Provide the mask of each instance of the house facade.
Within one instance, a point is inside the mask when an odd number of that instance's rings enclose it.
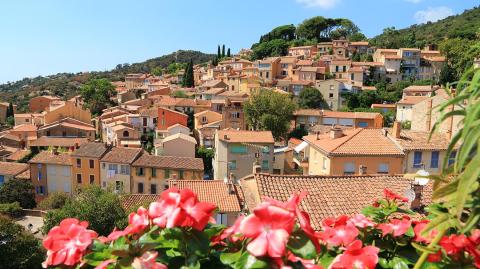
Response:
[[[73,179],[72,186],[74,190],[78,188],[83,186],[94,185],[101,186],[100,160],[108,151],[111,148],[103,143],[89,142],[82,145],[71,154],[72,172]]]
[[[101,187],[105,189],[111,188],[118,193],[131,193],[131,184],[132,176],[131,174],[133,162],[143,154],[143,149],[119,147],[114,147],[100,159],[100,173]]]

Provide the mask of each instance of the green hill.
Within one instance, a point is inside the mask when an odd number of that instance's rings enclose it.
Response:
[[[110,71],[79,73],[63,73],[47,76],[40,76],[33,78],[25,78],[21,80],[0,85],[0,100],[17,104],[19,111],[25,111],[31,98],[40,95],[55,95],[66,99],[78,94],[78,90],[84,83],[93,78],[106,78],[112,81],[124,80],[125,73],[141,73],[160,72],[168,67],[171,63],[186,63],[193,59],[193,64],[198,64],[207,62],[213,59],[216,55],[206,54],[198,51],[184,50],[179,51],[159,57],[147,60],[143,62],[131,64],[120,64]]]

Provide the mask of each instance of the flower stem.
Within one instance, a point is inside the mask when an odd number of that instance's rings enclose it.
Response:
[[[428,246],[428,248],[431,248],[437,245],[442,238],[445,233],[447,229],[443,228],[438,231],[438,233],[432,241]],[[418,269],[422,268],[423,265],[430,254],[431,253],[425,252],[423,252],[421,256],[419,258],[417,262],[414,267],[414,269]]]

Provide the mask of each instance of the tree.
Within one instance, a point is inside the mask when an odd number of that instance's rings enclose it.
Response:
[[[213,176],[213,173],[212,160],[214,156],[214,150],[210,148],[205,148],[204,146],[200,146],[197,150],[196,152],[196,156],[197,158],[201,158],[203,159],[204,169],[205,174],[207,174],[211,176]]]
[[[247,123],[253,130],[267,130],[271,131],[274,138],[276,139],[285,138],[290,127],[290,120],[296,108],[295,102],[287,95],[279,93],[266,89],[260,89],[260,90],[251,95],[248,101],[243,105]]]
[[[225,44],[223,44],[222,47],[221,58],[224,58],[225,56]]]
[[[39,203],[38,207],[43,210],[47,210],[56,209],[62,208],[65,204],[70,198],[71,197],[67,194],[63,192],[52,192],[54,193],[49,193],[48,197],[44,199]]]
[[[26,231],[21,225],[17,224],[12,220],[5,216],[0,215],[0,242],[2,242],[0,245],[0,268],[12,268],[21,269],[42,268],[41,264],[44,259],[45,251],[42,246],[40,241],[34,237],[31,233]]]
[[[115,193],[104,190],[97,186],[90,186],[79,190],[72,198],[68,200],[62,208],[54,210],[48,212],[44,220],[44,232],[46,232],[66,218],[75,218],[89,222],[89,226],[100,234],[105,236],[111,233],[115,227],[122,228],[126,227],[125,219],[127,215],[124,209],[122,208],[119,196]]]
[[[305,136],[308,135],[308,131],[305,128],[297,127],[289,133],[288,138],[293,138],[302,139],[304,135]]]
[[[311,87],[305,87],[300,93],[299,95],[298,102],[299,107],[304,108],[310,108],[314,109],[323,108],[327,107],[324,99],[321,93],[318,89]]]
[[[218,45],[217,50],[217,57],[218,59],[222,57],[221,54],[221,50],[220,45]]]
[[[231,53],[230,48],[228,48],[227,53],[226,57],[227,55],[227,57],[231,57]]]
[[[152,69],[151,73],[156,76],[161,76],[163,73],[163,69],[160,67],[156,67]]]
[[[98,115],[102,113],[102,110],[114,104],[111,98],[115,96],[115,88],[109,80],[105,79],[92,79],[82,86],[80,90],[80,94],[84,101],[84,106],[89,109],[94,115]]]
[[[440,73],[439,82],[442,85],[446,85],[447,83],[451,83],[457,80],[456,76],[455,71],[448,62],[443,65],[443,66]]]
[[[254,45],[253,49],[253,53],[252,55],[253,59],[261,59],[266,57],[275,56],[282,56],[286,55],[288,51],[289,45],[286,40],[280,39],[276,39],[269,41]]]
[[[35,199],[34,188],[31,182],[25,180],[19,179],[10,179],[1,186],[0,187],[0,203],[8,203],[19,202],[22,208],[30,209],[35,207],[36,205]]]
[[[14,115],[14,110],[12,102],[10,102],[6,112],[6,116],[7,118],[9,117],[13,117]]]
[[[190,62],[186,65],[184,74],[182,82],[182,86],[185,87],[191,88],[194,87],[194,77],[193,66],[193,62],[191,59]]]

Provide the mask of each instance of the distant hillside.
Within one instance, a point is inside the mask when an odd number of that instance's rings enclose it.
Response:
[[[186,63],[193,59],[193,64],[198,64],[207,62],[213,59],[216,55],[207,54],[197,51],[190,51],[179,50],[179,51],[159,57],[147,60],[143,62],[131,64],[118,64],[115,69],[110,71],[79,73],[61,73],[44,77],[26,78],[18,81],[0,85],[0,101],[14,102],[18,107],[20,111],[25,111],[31,98],[40,95],[54,95],[62,97],[66,99],[76,95],[81,85],[90,79],[95,78],[107,78],[113,81],[123,80],[126,73],[148,73],[157,68],[165,69],[172,63]]]

